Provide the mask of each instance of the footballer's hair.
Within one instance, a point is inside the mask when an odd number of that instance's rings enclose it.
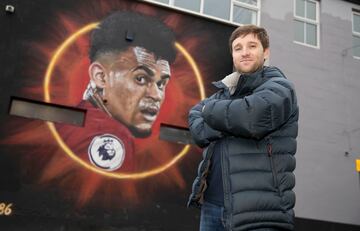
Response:
[[[172,30],[162,22],[153,17],[134,12],[124,11],[120,11],[113,13],[101,21],[99,25],[92,31],[90,43],[89,56],[91,62],[93,62],[99,58],[102,54],[111,53],[117,53],[125,50],[131,46],[137,46],[142,47],[151,52],[158,58],[164,59],[171,63],[173,62],[176,56],[175,45],[175,36]]]

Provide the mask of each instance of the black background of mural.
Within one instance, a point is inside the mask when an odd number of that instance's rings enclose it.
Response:
[[[159,191],[159,195],[150,202],[132,207],[126,207],[113,210],[108,210],[98,206],[97,200],[93,200],[85,206],[80,208],[74,208],[71,196],[67,198],[62,197],[56,187],[42,188],[37,188],[33,181],[28,182],[20,173],[21,168],[19,150],[23,152],[26,147],[0,145],[0,202],[13,203],[13,213],[10,217],[0,216],[0,230],[154,230],[198,230],[198,210],[186,208],[186,203],[196,169],[198,163],[194,163],[193,171],[184,173],[187,184],[187,190],[181,192],[173,191]],[[0,120],[3,125],[12,117],[7,113],[11,96],[29,97],[20,90],[31,81],[32,76],[28,76],[23,70],[31,68],[30,63],[34,66],[34,54],[27,48],[32,41],[46,41],[50,36],[45,33],[51,24],[55,14],[60,11],[67,12],[77,8],[78,1],[66,0],[51,1],[45,0],[11,0],[0,2],[0,30],[2,35],[0,39],[0,87]],[[201,36],[205,30],[210,39],[193,55],[196,60],[206,59],[206,63],[211,63],[211,73],[206,76],[205,85],[208,95],[215,90],[210,83],[231,72],[231,61],[227,45],[227,39],[234,27],[232,26],[181,13],[189,23],[189,29],[184,33],[175,36]],[[15,14],[9,14],[4,11],[6,3],[15,6]],[[0,128],[0,140],[6,137],[8,131]],[[36,68],[45,70],[47,66],[37,66]],[[171,12],[170,10],[159,8],[157,10]]]

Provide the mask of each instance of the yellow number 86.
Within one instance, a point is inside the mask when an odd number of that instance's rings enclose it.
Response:
[[[13,203],[11,203],[7,205],[4,203],[0,203],[0,215],[4,215],[7,216],[11,214],[12,212],[12,208],[11,210],[12,204]]]

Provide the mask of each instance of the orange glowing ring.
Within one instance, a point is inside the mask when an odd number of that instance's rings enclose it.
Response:
[[[84,161],[76,155],[73,152],[65,143],[57,131],[53,123],[51,122],[46,122],[49,128],[51,133],[59,145],[69,157],[85,168],[92,171],[105,176],[120,179],[137,179],[149,177],[160,173],[164,171],[180,160],[187,153],[190,148],[190,145],[186,145],[177,155],[168,162],[156,168],[151,169],[146,171],[134,173],[116,173],[106,172],[92,166]],[[98,23],[97,22],[86,25],[74,33],[69,37],[58,47],[53,55],[47,68],[45,76],[43,85],[44,89],[44,98],[45,102],[51,102],[49,86],[50,81],[53,70],[57,62],[68,47],[70,45],[80,36],[88,32],[97,27]],[[182,53],[190,65],[196,77],[197,83],[199,87],[200,95],[201,99],[205,99],[205,90],[203,84],[202,78],[199,70],[194,60],[184,47],[180,44],[176,42],[175,45],[178,50]]]

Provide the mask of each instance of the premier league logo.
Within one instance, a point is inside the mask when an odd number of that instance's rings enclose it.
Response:
[[[98,152],[99,154],[102,158],[102,160],[111,160],[115,157],[116,151],[114,148],[113,141],[112,139],[106,139],[108,140],[104,140],[103,144],[98,148]]]
[[[125,150],[124,145],[121,140],[117,137],[113,135],[109,134],[105,134],[103,135],[94,137],[88,149],[89,158],[92,164],[102,169],[109,171],[113,171],[121,167],[123,163],[125,156]]]

